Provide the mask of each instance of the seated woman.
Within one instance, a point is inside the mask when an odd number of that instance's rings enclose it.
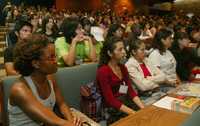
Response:
[[[109,38],[113,36],[120,38],[124,37],[123,36],[124,29],[123,28],[121,25],[122,24],[116,23],[118,24],[114,24],[110,25],[110,26],[107,32],[106,38]]]
[[[53,17],[47,17],[43,19],[42,22],[42,29],[41,33],[46,35],[52,42],[54,42],[57,36],[58,28],[55,22],[54,21]]]
[[[176,61],[173,55],[173,54],[167,49],[171,47],[173,41],[172,34],[173,36],[172,32],[166,29],[161,29],[161,30],[157,32],[153,41],[153,45],[152,45],[154,50],[150,53],[149,57],[150,63],[151,61],[153,65],[157,67],[165,74],[166,78],[166,83],[170,84],[171,85],[175,85],[179,83],[180,81],[176,74]]]
[[[163,72],[158,68],[153,65],[152,64],[145,56],[145,46],[144,42],[140,40],[135,40],[137,41],[132,42],[129,47],[129,55],[131,56],[127,62],[126,61],[126,66],[128,70],[130,77],[132,80],[137,86],[139,90],[143,92],[146,91],[150,91],[158,87],[159,87],[159,85],[164,83],[165,81],[165,76]]]
[[[133,109],[134,105],[135,107],[134,101],[140,109],[145,107],[133,89],[131,85],[131,81],[130,81],[127,69],[124,65],[119,62],[124,58],[126,54],[122,40],[115,37],[110,37],[110,38],[106,40],[101,51],[99,65],[99,67],[97,71],[97,82],[99,86],[105,101],[106,106],[110,107],[109,111],[107,112],[109,113],[111,118],[107,120],[110,124],[111,123],[121,118],[125,113],[128,114],[132,114],[136,112]]]
[[[190,48],[188,48],[190,41],[189,37],[187,33],[180,32],[175,35],[175,41],[171,49],[172,52],[177,62],[177,66],[176,71],[177,69],[177,74],[179,75],[180,79],[184,81],[188,81],[190,78],[191,70],[191,66],[195,65],[199,66],[200,64],[200,57],[198,57],[194,50]]]
[[[92,62],[97,60],[96,57],[96,52],[94,44],[93,44],[91,39],[89,36],[85,36],[81,24],[75,19],[65,19],[63,23],[63,35],[65,36],[57,38],[55,42],[56,52],[56,54],[58,66],[62,67],[67,66],[72,66],[76,64],[80,64],[83,61],[92,61]]]
[[[47,79],[47,75],[54,74],[57,70],[57,65],[55,55],[55,48],[53,44],[44,36],[40,35],[33,35],[21,42],[17,43],[14,52],[14,66],[21,76],[18,80],[14,82],[13,86],[11,88],[8,105],[9,119],[10,126],[39,126],[43,125],[58,126],[80,126],[81,124],[79,119],[73,117],[68,105],[66,105],[60,91],[58,87],[54,81]],[[53,112],[53,108],[56,103],[60,111],[64,117],[64,119],[60,118]]]

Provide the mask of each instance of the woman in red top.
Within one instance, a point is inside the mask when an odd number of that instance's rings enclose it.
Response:
[[[133,89],[131,85],[131,81],[130,81],[127,69],[121,62],[124,58],[126,55],[125,49],[124,48],[123,41],[115,37],[111,37],[105,41],[103,48],[102,48],[100,56],[99,67],[97,71],[97,81],[100,88],[106,105],[118,111],[119,113],[119,110],[127,114],[132,114],[136,112],[130,107],[134,107],[133,106],[129,106],[125,104],[126,101],[122,100],[127,96],[129,96],[129,101],[130,99],[132,103],[134,102],[140,108],[144,108],[143,104]],[[114,118],[113,116],[110,117]]]

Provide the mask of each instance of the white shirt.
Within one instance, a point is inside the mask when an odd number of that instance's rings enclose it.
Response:
[[[147,58],[143,59],[145,60],[143,61],[149,71],[151,75],[150,77],[146,78],[145,79],[144,74],[139,62],[133,57],[132,57],[125,63],[127,64],[125,64],[128,70],[129,74],[129,75],[131,79],[137,86],[141,91],[144,91],[151,90],[159,86],[159,84],[162,84],[165,80],[165,74],[159,69],[150,63],[148,59]]]
[[[176,61],[172,53],[168,50],[165,50],[167,51],[162,54],[164,55],[161,55],[158,49],[154,49],[153,53],[152,51],[150,55],[149,54],[149,59],[153,64],[153,65],[159,68],[160,68],[161,71],[165,74],[168,81],[174,81],[176,78]]]

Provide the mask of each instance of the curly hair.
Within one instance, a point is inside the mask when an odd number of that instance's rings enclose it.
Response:
[[[166,51],[166,50],[164,45],[162,41],[162,39],[165,39],[173,34],[170,30],[164,29],[162,29],[158,31],[155,36],[153,41],[152,45],[154,49],[158,49],[161,55],[162,54],[164,54],[162,53]]]
[[[108,64],[109,60],[111,59],[109,55],[108,56],[108,51],[112,53],[115,49],[116,47],[116,43],[123,41],[119,38],[117,37],[112,36],[114,37],[107,38],[104,43],[100,53],[99,66],[100,68],[100,66]]]
[[[21,75],[26,76],[30,75],[34,70],[35,69],[32,64],[32,61],[35,60],[39,60],[42,54],[43,54],[43,49],[48,46],[47,45],[51,43],[50,41],[45,35],[35,34],[36,35],[32,35],[26,39],[23,40],[18,42],[15,47],[14,50],[14,66],[15,70],[19,72]]]

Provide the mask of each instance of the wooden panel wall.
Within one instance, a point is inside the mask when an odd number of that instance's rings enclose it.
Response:
[[[56,8],[59,10],[65,9],[80,10],[97,10],[101,8],[102,4],[102,0],[56,0]]]

